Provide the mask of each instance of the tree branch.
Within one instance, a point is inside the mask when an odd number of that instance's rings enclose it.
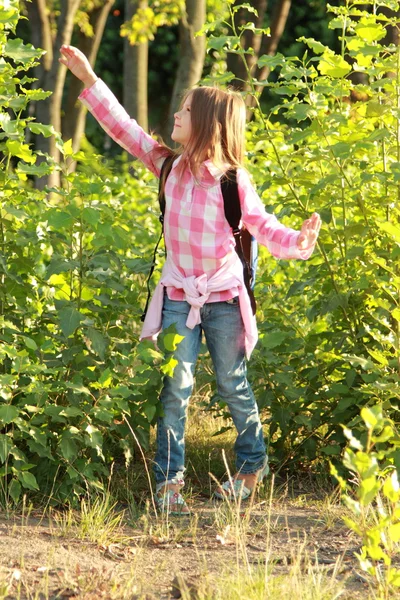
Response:
[[[85,110],[82,105],[77,105],[77,99],[82,89],[82,83],[77,78],[73,77],[69,84],[66,106],[65,110],[66,116],[63,120],[62,125],[63,138],[66,140],[72,138],[74,151],[78,151],[81,136],[84,132],[85,118],[84,119]],[[106,0],[102,5],[94,9],[89,15],[89,22],[92,27],[94,34],[91,38],[80,32],[78,35],[78,41],[77,46],[87,57],[92,67],[94,67],[101,40],[109,13],[116,0]]]

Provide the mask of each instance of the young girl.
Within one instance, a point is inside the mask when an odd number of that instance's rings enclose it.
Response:
[[[184,484],[185,426],[187,408],[193,385],[194,372],[203,331],[214,366],[219,396],[227,403],[238,433],[235,445],[237,473],[214,492],[218,498],[244,499],[250,496],[255,486],[268,472],[268,463],[261,424],[255,398],[246,377],[246,363],[257,340],[257,332],[248,294],[243,282],[243,267],[235,249],[234,237],[225,216],[220,178],[227,169],[236,169],[243,224],[277,258],[307,259],[313,252],[321,223],[319,215],[315,213],[303,223],[300,232],[285,227],[273,216],[266,212],[243,167],[244,150],[245,106],[240,94],[209,87],[199,87],[187,92],[179,111],[175,113],[175,123],[171,138],[179,145],[178,151],[173,151],[146,134],[134,120],[130,118],[106,85],[96,76],[85,56],[75,47],[62,46],[60,60],[85,86],[80,98],[108,134],[126,150],[139,159],[158,177],[165,158],[172,154],[176,157],[165,185],[164,237],[168,257],[145,319],[141,339],[150,337],[155,339],[160,330],[173,324],[180,335],[184,336],[175,356],[178,362],[172,377],[165,377],[160,399],[164,412],[157,425],[157,448],[154,467],[158,508],[174,514],[188,514],[189,510],[180,492]]]

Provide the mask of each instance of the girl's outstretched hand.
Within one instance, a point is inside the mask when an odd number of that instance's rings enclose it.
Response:
[[[84,83],[85,87],[90,87],[96,82],[97,78],[86,56],[77,48],[67,45],[63,45],[60,50],[62,56],[59,58],[59,62],[63,64],[79,79]]]
[[[318,237],[319,232],[321,225],[321,219],[318,213],[313,213],[311,217],[303,222],[301,229],[300,234],[297,241],[297,246],[300,250],[304,250],[309,248],[314,245]]]

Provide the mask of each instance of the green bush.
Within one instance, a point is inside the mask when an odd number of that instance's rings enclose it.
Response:
[[[48,496],[55,502],[72,500],[94,486],[101,487],[113,461],[131,458],[135,444],[131,434],[131,427],[140,444],[146,448],[151,425],[160,413],[157,402],[162,373],[170,372],[174,365],[171,353],[176,342],[174,332],[167,332],[159,346],[168,352],[166,358],[149,343],[138,343],[140,318],[146,295],[145,282],[155,231],[159,226],[156,216],[149,208],[155,199],[155,181],[153,176],[139,167],[133,178],[129,173],[126,161],[120,162],[118,178],[101,157],[88,153],[72,156],[71,143],[57,139],[65,161],[59,166],[49,157],[39,165],[25,135],[57,135],[49,126],[40,124],[25,116],[28,102],[47,96],[42,90],[28,91],[22,86],[31,81],[25,73],[36,64],[42,53],[18,40],[8,40],[9,31],[14,31],[19,16],[16,1],[8,10],[0,9],[0,42],[4,48],[1,72],[1,161],[0,264],[0,500],[18,502],[23,491],[30,490]],[[33,187],[30,177],[48,174],[53,169],[61,169],[63,184],[60,189],[39,191]],[[79,160],[80,168],[76,173],[68,173],[67,162],[71,159]]]
[[[400,587],[400,569],[396,568],[396,558],[400,550],[400,491],[398,469],[400,454],[400,435],[392,420],[386,417],[380,405],[361,409],[361,418],[366,432],[359,440],[349,428],[344,428],[344,433],[349,442],[344,455],[344,464],[351,473],[356,486],[350,484],[338,474],[336,468],[332,465],[332,473],[339,483],[342,491],[342,499],[351,514],[343,519],[347,525],[360,539],[362,545],[360,554],[356,554],[361,568],[366,574],[371,587],[376,589],[379,600],[390,600]]]
[[[277,72],[276,82],[259,81],[277,100],[269,115],[262,114],[255,89],[256,81],[250,79],[255,104],[253,121],[248,130],[248,166],[266,207],[288,225],[296,227],[314,211],[320,212],[323,222],[318,248],[309,261],[277,261],[263,253],[256,288],[260,340],[252,358],[249,371],[269,432],[271,460],[279,468],[321,462],[325,465],[327,456],[340,456],[346,442],[340,423],[357,426],[360,407],[382,401],[391,419],[398,420],[400,360],[400,228],[399,224],[400,172],[400,131],[398,126],[400,90],[400,47],[384,42],[388,27],[397,27],[397,18],[392,11],[399,11],[399,2],[390,0],[379,0],[329,8],[335,14],[328,27],[338,32],[342,50],[340,56],[314,39],[301,39],[308,49],[302,57],[262,56],[257,63]],[[211,40],[212,47],[245,55],[240,42],[249,25],[245,25],[232,36]],[[225,72],[214,78],[226,82],[233,79],[233,74]]]

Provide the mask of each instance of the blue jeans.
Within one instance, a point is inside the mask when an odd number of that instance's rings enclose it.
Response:
[[[166,375],[160,397],[164,414],[157,421],[157,449],[155,458],[154,471],[157,489],[167,482],[182,483],[185,470],[185,427],[188,403],[193,389],[195,364],[197,360],[203,330],[215,371],[218,395],[227,403],[238,433],[235,445],[237,470],[244,474],[254,473],[263,468],[267,461],[266,451],[257,404],[246,376],[247,372],[244,348],[244,328],[237,297],[233,301],[209,303],[205,304],[201,310],[201,324],[192,329],[186,328],[186,322],[191,306],[185,301],[171,301],[165,293],[164,299],[162,323],[163,330],[174,323],[177,333],[185,337],[179,345],[174,355],[178,362],[172,378]]]

